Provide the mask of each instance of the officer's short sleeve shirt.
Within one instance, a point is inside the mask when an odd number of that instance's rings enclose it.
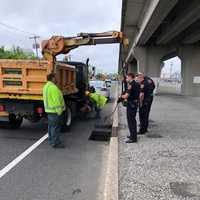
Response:
[[[134,80],[130,83],[129,84],[127,92],[129,94],[128,101],[134,101],[139,99],[140,89],[140,84],[138,83]]]

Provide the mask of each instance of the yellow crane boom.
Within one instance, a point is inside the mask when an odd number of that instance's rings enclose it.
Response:
[[[44,40],[42,43],[42,52],[44,59],[48,60],[54,63],[56,59],[56,56],[60,54],[66,54],[70,52],[71,50],[76,48],[80,46],[89,45],[106,44],[119,43],[123,44],[124,47],[127,47],[129,42],[128,43],[128,38],[126,38],[122,32],[114,31],[109,31],[111,32],[95,33],[81,33],[74,37],[53,36],[48,40]]]

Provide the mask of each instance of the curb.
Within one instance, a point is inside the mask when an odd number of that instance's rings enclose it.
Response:
[[[112,134],[110,140],[109,150],[107,168],[105,182],[104,196],[104,200],[118,200],[118,189],[119,191],[118,184],[118,128],[119,124],[118,117],[118,107],[115,112],[113,118],[112,130]],[[118,98],[118,87],[117,85],[116,98],[117,96]],[[114,104],[115,106],[117,102],[117,98]]]

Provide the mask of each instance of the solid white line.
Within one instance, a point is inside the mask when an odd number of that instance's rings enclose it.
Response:
[[[0,179],[5,175],[13,168],[18,164],[26,157],[35,149],[48,138],[48,134],[45,134],[44,136],[31,146],[21,154],[17,157],[15,159],[2,169],[0,171]]]

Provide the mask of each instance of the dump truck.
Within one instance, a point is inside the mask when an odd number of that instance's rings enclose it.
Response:
[[[66,105],[66,109],[64,116],[65,126],[70,128],[73,116],[77,113],[77,109],[79,109],[80,103],[83,100],[84,92],[88,84],[87,65],[82,63],[57,61],[55,56],[62,54],[67,54],[73,49],[86,45],[121,43],[126,47],[128,44],[128,39],[121,32],[113,31],[112,32],[96,33],[81,33],[74,37],[70,37],[54,36],[49,39],[42,42],[42,51],[43,59],[34,60],[0,59],[0,122],[7,121],[11,128],[20,128],[24,118],[32,122],[37,122],[46,117],[44,110],[42,91],[43,87],[47,81],[47,75],[52,72],[56,73],[59,87],[63,93]]]

